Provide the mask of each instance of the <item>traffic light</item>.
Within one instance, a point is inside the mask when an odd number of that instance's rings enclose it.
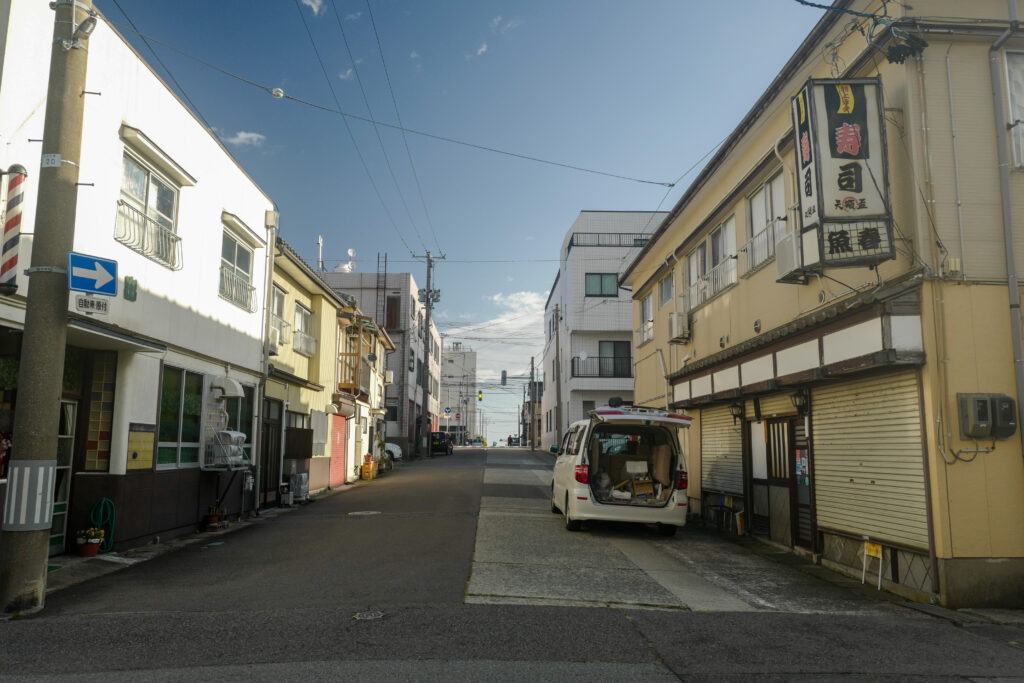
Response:
[[[478,394],[478,401],[482,401],[483,395],[482,391],[479,391]]]
[[[506,387],[507,383],[507,372],[506,370],[502,370],[501,375],[501,385]]]

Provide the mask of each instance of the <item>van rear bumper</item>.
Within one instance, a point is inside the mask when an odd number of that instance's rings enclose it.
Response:
[[[618,521],[622,522],[651,524],[658,523],[679,526],[685,525],[689,509],[686,493],[674,492],[669,503],[663,507],[649,507],[645,506],[601,503],[595,501],[589,488],[577,488],[570,491],[569,501],[570,517],[575,520]]]

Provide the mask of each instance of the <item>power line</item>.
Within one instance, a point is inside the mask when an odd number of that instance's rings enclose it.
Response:
[[[192,101],[185,90],[177,80],[171,71],[162,60],[145,36],[140,33],[137,33],[141,38],[158,63],[165,71],[191,108],[207,128],[212,131],[212,127]],[[113,3],[133,28],[136,28],[136,25],[119,3],[118,0],[112,0]]]
[[[588,168],[513,152],[388,123],[375,120],[343,111],[336,99],[336,109],[286,94],[283,90],[265,85],[239,75],[222,68],[171,45],[123,25],[107,19],[111,25],[167,48],[183,56],[231,78],[264,91],[278,99],[285,99],[346,118],[372,123],[385,127],[424,137],[484,151],[563,168],[637,183],[673,187],[673,183],[643,179]]]
[[[405,248],[413,253],[398,229],[397,225],[380,192],[372,176],[349,125],[347,118],[343,118],[346,129],[369,181],[397,235]],[[324,64],[298,0],[294,0],[296,8],[299,14],[333,98],[340,111],[340,103]]]
[[[379,53],[384,70],[385,77],[399,126],[403,127],[402,138],[426,219],[438,251],[443,253],[437,238],[423,194],[421,185],[411,153],[390,78],[381,43],[370,4],[370,0],[366,0],[368,14],[377,44]]]
[[[426,251],[427,247],[419,231],[400,186],[392,166],[377,124],[373,124],[373,129],[375,133],[388,171],[413,230],[420,243]],[[358,65],[353,55],[334,0],[332,0],[332,6],[336,21],[352,66],[353,71],[365,105],[370,118],[374,118],[373,112],[359,73]]]

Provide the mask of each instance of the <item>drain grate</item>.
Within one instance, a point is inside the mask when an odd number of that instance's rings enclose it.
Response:
[[[382,514],[378,511],[353,511],[353,512],[346,513],[350,516],[368,516]]]
[[[357,620],[375,620],[384,618],[384,613],[379,611],[368,611],[364,612],[356,613],[353,618]]]

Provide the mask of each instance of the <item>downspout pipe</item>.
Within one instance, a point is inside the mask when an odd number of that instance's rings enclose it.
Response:
[[[1024,417],[1024,333],[1021,317],[1021,302],[1016,267],[1010,186],[1009,131],[1007,122],[1002,81],[1001,58],[1001,48],[1016,32],[1020,23],[1017,16],[1016,0],[1008,0],[1010,26],[990,47],[990,71],[994,105],[1003,221],[1004,247],[1007,273],[1011,332],[1013,349],[1018,419],[1018,425]]]
[[[265,446],[262,437],[262,425],[264,414],[264,400],[269,371],[269,354],[270,350],[269,331],[273,289],[272,280],[274,269],[274,256],[276,248],[276,237],[279,221],[279,213],[275,202],[273,211],[267,211],[265,215],[265,228],[269,231],[265,264],[265,280],[266,294],[264,302],[264,314],[262,322],[262,347],[261,359],[262,371],[255,397],[254,413],[255,417],[253,459],[253,511],[258,517],[261,480],[260,462],[262,458],[262,450]]]

